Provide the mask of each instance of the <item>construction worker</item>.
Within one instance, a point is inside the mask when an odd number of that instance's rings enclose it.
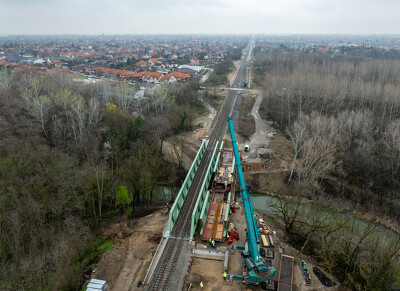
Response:
[[[225,282],[227,278],[227,273],[225,272],[224,271],[223,278]]]
[[[229,234],[227,232],[226,237],[228,240],[229,238]]]
[[[203,286],[203,282],[200,282],[200,287],[202,290]]]
[[[215,248],[215,242],[213,238],[212,241],[212,247]]]
[[[211,237],[209,240],[210,247],[211,246],[213,246]]]

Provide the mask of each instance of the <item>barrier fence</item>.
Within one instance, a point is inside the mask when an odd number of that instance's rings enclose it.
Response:
[[[177,219],[190,187],[194,177],[203,157],[206,149],[206,142],[204,139],[191,166],[185,179],[177,196],[173,205],[170,210],[169,215],[167,231],[166,236],[169,237]]]
[[[217,151],[219,142],[217,142],[213,152],[211,160],[206,172],[206,175],[202,183],[194,209],[192,215],[191,224],[190,239],[193,239],[194,233],[196,229],[198,221],[202,214],[205,204],[208,204],[208,195],[209,195],[208,186],[209,186],[212,174],[220,163],[220,157],[221,153]],[[221,142],[219,149],[222,150],[223,148],[223,142]],[[203,203],[206,201],[207,203]]]

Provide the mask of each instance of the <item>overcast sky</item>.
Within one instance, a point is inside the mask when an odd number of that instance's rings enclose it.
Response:
[[[273,33],[336,34],[400,34],[400,0],[168,0],[34,0],[0,0],[0,34],[147,34],[232,33],[234,34]]]

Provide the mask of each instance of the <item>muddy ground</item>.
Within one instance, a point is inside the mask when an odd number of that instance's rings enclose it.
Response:
[[[249,111],[247,115],[251,115],[255,128],[254,132],[248,140],[243,136],[238,136],[239,148],[243,150],[245,143],[250,146],[249,152],[241,151],[241,155],[243,164],[252,164],[256,163],[267,164],[267,169],[262,171],[255,171],[245,172],[245,177],[246,183],[251,184],[254,192],[266,193],[278,193],[284,188],[287,177],[292,161],[293,151],[290,143],[282,133],[272,127],[270,123],[260,117],[259,108],[262,101],[262,94],[255,92],[244,94],[245,100],[254,99],[253,106]],[[230,141],[229,135],[227,139],[228,145]],[[246,111],[241,114],[246,115]]]
[[[96,271],[92,274],[92,278],[96,278],[106,280],[110,291],[139,290],[137,286],[138,282],[143,280],[145,276],[153,255],[161,239],[162,233],[168,219],[167,207],[142,218],[130,220],[112,224],[105,232],[105,235],[109,236],[116,244],[114,248],[105,254],[97,265],[92,268]]]
[[[209,259],[193,258],[189,274],[185,279],[183,290],[210,290],[214,291],[247,290],[261,290],[260,286],[253,286],[244,284],[240,281],[232,280],[228,282],[224,281],[223,276],[224,270],[223,261],[213,260]],[[280,256],[278,245],[283,249],[284,254],[295,257],[295,262],[293,270],[293,290],[330,290],[334,291],[339,290],[345,290],[338,287],[328,288],[322,285],[311,271],[312,280],[311,285],[306,285],[300,267],[302,260],[305,260],[311,270],[315,266],[313,261],[310,257],[303,255],[298,256],[298,251],[286,243],[282,239],[284,231],[282,226],[272,215],[267,218],[274,221],[274,226],[273,230],[277,232],[274,238],[275,247],[273,248],[275,254],[274,258],[271,262],[276,271],[273,281],[278,281],[280,261]],[[245,239],[245,230],[247,226],[243,208],[239,207],[238,210],[230,215],[230,222],[234,223],[240,235],[240,240],[234,240],[234,245],[244,245]],[[240,251],[230,252],[227,274],[235,275],[242,275],[243,261],[241,257]],[[213,250],[206,242],[201,240],[200,236],[197,233],[195,240],[197,248],[206,248],[209,250]],[[229,246],[225,240],[224,242],[216,242],[216,249],[221,251],[230,250],[232,246]],[[266,290],[274,290],[274,283]],[[203,282],[203,289],[200,288],[200,282]]]

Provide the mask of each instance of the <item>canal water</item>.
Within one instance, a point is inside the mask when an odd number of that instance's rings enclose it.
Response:
[[[321,215],[328,214],[327,218],[329,223],[341,222],[345,222],[348,230],[349,229],[353,228],[353,233],[357,236],[363,234],[366,229],[370,224],[369,222],[355,217],[350,212],[334,212],[329,209],[325,209],[319,205],[312,203],[304,203],[300,206],[300,210],[299,212],[300,218],[307,219],[312,219],[313,215]],[[273,205],[279,205],[279,198],[263,194],[253,194],[253,206],[256,210],[271,214],[276,217],[278,217],[277,209]],[[400,238],[400,235],[392,230],[378,223],[368,239],[372,242],[376,242],[377,237],[382,245],[388,244]],[[240,195],[238,192],[236,198]],[[241,199],[239,199],[241,203]]]

